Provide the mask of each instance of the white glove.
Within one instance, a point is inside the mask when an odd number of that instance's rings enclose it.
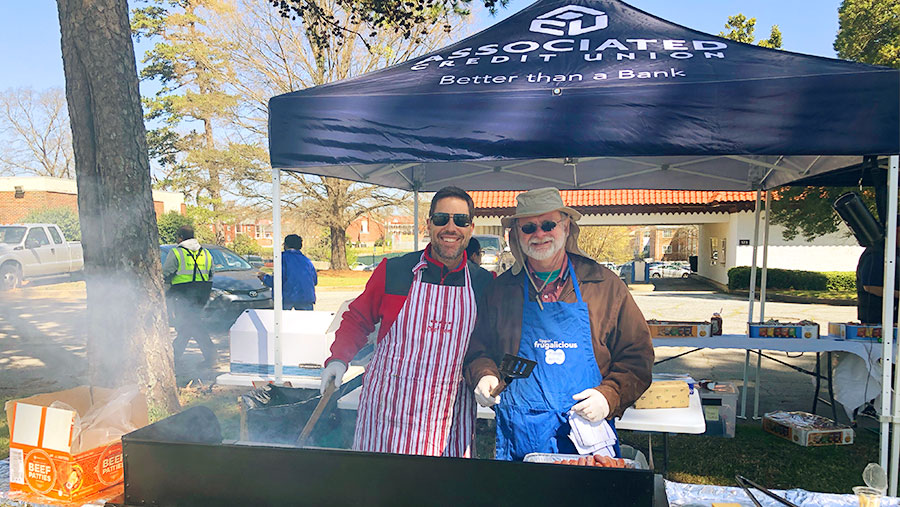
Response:
[[[320,393],[324,394],[326,389],[330,383],[334,383],[336,389],[342,384],[344,374],[345,374],[348,368],[346,364],[338,360],[331,360],[322,372],[321,378]]]
[[[484,375],[479,381],[474,391],[475,398],[478,404],[484,407],[490,407],[499,403],[500,403],[500,396],[491,396],[490,394],[492,390],[498,386],[500,381],[496,376],[490,375]]]
[[[609,414],[610,410],[608,402],[604,395],[596,389],[590,388],[573,395],[573,400],[583,400],[574,405],[572,409],[579,415],[591,422],[599,422],[606,418]]]

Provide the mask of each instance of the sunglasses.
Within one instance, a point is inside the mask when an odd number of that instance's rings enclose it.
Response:
[[[524,224],[519,227],[522,233],[530,235],[536,232],[538,228],[538,224],[533,222],[529,222]],[[540,225],[541,230],[545,232],[549,232],[556,228],[557,225],[565,219],[561,219],[558,221],[553,221],[547,220],[543,221]]]
[[[436,212],[431,215],[430,219],[434,225],[439,227],[447,225],[449,223],[451,216],[455,225],[461,228],[468,227],[473,222],[470,216],[466,214],[452,214],[441,212]]]

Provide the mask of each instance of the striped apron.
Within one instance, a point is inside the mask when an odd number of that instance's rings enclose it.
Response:
[[[470,457],[476,412],[473,394],[465,385],[462,375],[463,362],[476,316],[476,304],[468,268],[465,266],[465,286],[457,287],[422,283],[422,274],[427,264],[424,255],[413,269],[415,275],[407,299],[391,329],[377,344],[373,358],[366,369],[359,405],[353,450],[437,456]]]

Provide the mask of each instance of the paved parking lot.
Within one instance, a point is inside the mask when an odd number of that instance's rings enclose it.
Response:
[[[83,282],[67,282],[29,287],[0,295],[0,392],[24,389],[31,392],[40,392],[70,387],[82,383],[85,370],[84,297]],[[632,288],[632,294],[647,318],[678,320],[708,320],[714,311],[722,312],[725,333],[743,333],[747,324],[747,300],[678,282],[675,288],[668,284]],[[761,413],[775,409],[810,410],[813,390],[813,379],[764,358],[761,385]],[[689,372],[696,378],[710,378],[721,381],[742,379],[744,352],[733,350],[704,350],[659,365],[658,372]],[[855,320],[855,307],[789,303],[767,303],[765,317],[788,321],[810,319],[824,325],[829,321]],[[206,382],[212,381],[217,372],[199,369],[200,353],[192,343],[185,361],[187,369],[179,372],[179,383],[183,385],[192,379],[199,378]],[[352,290],[319,290],[316,310],[336,311],[341,303],[358,295],[362,289]],[[771,354],[791,363],[811,370],[815,361],[815,354],[790,355],[775,352]],[[219,346],[220,361],[217,370],[227,370],[228,341],[226,333],[213,337]],[[656,349],[657,359],[673,356],[689,349],[666,347]]]

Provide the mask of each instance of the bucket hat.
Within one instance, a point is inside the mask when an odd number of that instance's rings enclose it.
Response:
[[[525,256],[518,239],[518,232],[515,228],[517,219],[537,216],[554,211],[563,212],[571,218],[569,222],[569,233],[565,243],[565,248],[567,252],[590,258],[578,245],[578,238],[581,230],[576,221],[582,218],[582,214],[574,209],[565,205],[558,188],[546,187],[523,192],[517,196],[516,214],[500,219],[503,227],[510,228],[509,239],[510,250],[516,260],[511,269],[513,275],[517,275],[525,265]]]

